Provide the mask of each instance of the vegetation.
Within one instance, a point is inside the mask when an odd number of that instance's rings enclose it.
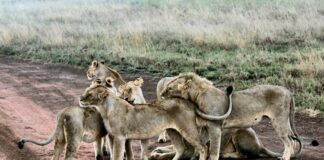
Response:
[[[324,3],[320,0],[193,0],[189,1],[183,0],[166,1],[152,0],[110,0],[81,1],[75,0],[66,1],[62,0],[51,1],[35,0],[17,1],[0,1],[0,54],[6,54],[41,61],[69,64],[79,66],[87,66],[92,59],[104,59],[114,68],[120,71],[135,72],[146,72],[164,75],[173,75],[185,71],[194,71],[214,81],[216,85],[225,84],[233,84],[238,89],[246,88],[256,84],[266,83],[282,85],[287,87],[295,93],[296,103],[298,107],[324,111]]]

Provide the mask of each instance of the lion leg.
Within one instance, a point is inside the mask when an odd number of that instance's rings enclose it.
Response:
[[[204,160],[207,159],[208,147],[201,142],[199,135],[198,130],[194,129],[186,128],[188,129],[183,129],[179,131],[185,140],[191,144],[195,149],[195,150],[199,152],[199,158],[200,160]]]
[[[131,141],[132,140],[126,140],[125,144],[126,150],[126,159],[129,160],[133,160],[134,158],[132,150]]]
[[[108,135],[104,136],[102,139],[102,144],[103,142],[102,147],[102,149],[103,155],[107,156],[111,153],[109,152],[108,151],[107,145],[108,141]]]
[[[182,136],[175,130],[171,129],[167,129],[167,132],[170,138],[173,145],[175,155],[173,156],[173,160],[179,159],[183,157],[182,156],[185,150],[185,146],[182,140]]]
[[[169,145],[169,146],[158,147],[151,152],[151,156],[150,159],[158,160],[162,160],[171,159],[176,155],[176,152],[173,145]]]
[[[226,158],[226,159],[228,158],[233,159],[231,158],[235,159],[242,158],[247,158],[245,157],[238,152],[232,152],[230,153],[224,153],[222,157],[222,158]]]
[[[166,135],[167,137],[167,135],[166,131],[165,131],[161,133],[158,138],[157,142],[160,143],[165,143],[167,140]]]
[[[176,154],[176,152],[173,145],[167,145],[169,146],[164,146],[155,148],[151,153],[151,154],[150,158],[156,160],[172,159]]]
[[[65,156],[65,160],[72,160],[75,153],[76,153],[80,143],[82,141],[81,136],[83,135],[79,135],[75,137],[70,137],[70,139],[67,139],[67,142]],[[67,136],[68,138],[68,135]]]
[[[237,143],[236,142],[236,137],[233,135],[230,136],[232,137],[222,136],[227,133],[222,133],[221,146],[222,146],[221,155],[222,158],[246,158],[246,157],[242,155],[238,148],[239,147]],[[224,142],[225,140],[229,141],[225,144],[223,144],[223,140]],[[225,138],[230,138],[229,140]]]
[[[149,143],[148,139],[144,139],[146,140],[141,140],[141,159],[144,160],[148,160],[149,148],[148,150]]]
[[[281,159],[284,160],[290,160],[291,152],[291,147],[292,149],[291,144],[289,137],[287,136],[289,135],[284,135],[280,136],[280,137],[284,144],[284,150],[283,155]]]
[[[235,142],[237,150],[241,151],[242,152],[246,152],[250,155],[252,155],[256,157],[269,157],[276,158],[282,156],[280,153],[276,153],[272,151],[271,151],[264,146],[253,129],[251,128],[246,128],[248,129],[243,129],[239,130],[234,138],[233,138]]]
[[[284,150],[282,158],[284,160],[289,160],[291,156],[294,151],[292,141],[292,139],[290,139],[289,134],[292,133],[289,123],[288,118],[284,118],[284,116],[279,117],[275,118],[272,124],[274,128],[284,145]]]
[[[95,159],[98,160],[103,160],[103,151],[102,142],[102,138],[98,138],[93,144],[95,149]]]
[[[209,152],[210,156],[210,160],[218,160],[220,155],[220,151],[221,137],[221,127],[217,125],[213,124],[210,124],[208,129],[210,141],[210,148]]]
[[[52,158],[52,160],[59,160],[60,156],[64,149],[66,143],[65,142],[63,138],[62,140],[56,139],[54,147],[54,154]]]
[[[175,154],[175,150],[173,145],[169,145],[167,146],[163,146],[155,148],[152,152],[153,154],[153,152],[158,153],[163,153],[174,152]]]
[[[113,149],[112,160],[123,160],[125,150],[126,140],[125,138],[114,137],[113,140]]]
[[[109,149],[110,155],[110,157],[112,157],[113,151],[113,145],[114,139],[112,135],[108,134],[107,137]]]
[[[68,160],[73,159],[74,154],[76,153],[80,143],[82,140],[83,126],[82,122],[77,121],[70,116],[66,116],[65,118],[64,127],[64,132],[66,143],[65,160]]]

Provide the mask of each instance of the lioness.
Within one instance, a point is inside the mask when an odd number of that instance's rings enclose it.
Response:
[[[157,84],[156,93],[158,101],[159,100],[161,100],[161,93],[164,88],[165,88],[168,83],[169,82],[175,78],[173,77],[165,77],[161,79]],[[164,132],[160,134],[157,140],[157,142],[161,143],[165,143],[167,140],[167,134],[165,130]]]
[[[84,107],[94,105],[103,117],[105,126],[108,129],[110,134],[114,137],[113,146],[113,160],[122,160],[123,156],[126,139],[148,139],[160,133],[164,130],[167,129],[171,131],[173,129],[179,132],[189,143],[193,145],[200,154],[200,159],[206,159],[206,148],[199,138],[198,129],[196,125],[196,118],[194,108],[190,108],[190,102],[176,98],[166,100],[152,104],[131,105],[126,101],[114,95],[103,85],[98,84],[87,88],[80,98],[80,104]],[[182,153],[178,150],[176,156],[172,159],[178,159]]]
[[[94,142],[95,150],[95,159],[98,160],[103,159],[102,146],[101,138],[105,136],[107,132],[103,123],[103,120],[100,114],[93,108],[68,107],[65,107],[57,116],[57,120],[56,129],[48,140],[39,142],[37,141],[27,139],[23,139],[18,142],[18,146],[21,150],[23,148],[24,144],[28,142],[43,146],[48,144],[55,140],[53,160],[59,160],[60,155],[66,146],[65,160],[73,159],[73,157],[77,150],[81,141],[85,142],[90,143]]]
[[[252,128],[248,128],[236,129],[223,129],[222,131],[221,146],[221,150],[220,154],[222,158],[254,158],[267,157],[271,157],[275,158],[280,156],[282,154],[271,151],[265,147],[258,138],[255,132]],[[167,145],[169,146],[158,147],[154,149],[151,153],[151,159],[161,160],[165,160],[170,159],[175,156],[175,147],[172,145]],[[194,156],[194,151],[193,147],[184,140],[182,140],[182,137],[178,137],[181,139],[177,141],[179,144],[174,145],[180,148],[185,148],[185,151],[180,159],[188,159]],[[205,131],[199,134],[202,140],[206,143],[209,141],[207,132]],[[173,136],[173,139],[178,138]]]
[[[281,159],[288,160],[294,152],[294,140],[297,140],[299,144],[299,149],[296,155],[300,154],[302,147],[301,141],[299,139],[294,127],[294,100],[289,91],[284,87],[269,85],[259,85],[243,91],[238,91],[233,94],[233,109],[231,113],[224,121],[222,125],[223,128],[233,128],[237,127],[241,128],[246,127],[250,127],[259,123],[264,115],[268,117],[271,121],[274,128],[284,144],[285,148]],[[219,90],[211,85],[211,82],[193,73],[185,73],[179,75],[167,85],[166,89],[162,91],[162,96],[169,97],[180,97],[195,102],[198,106],[197,113],[204,119],[211,120],[207,121],[201,120],[200,123],[204,125],[215,125],[220,126],[219,121],[213,121],[215,120],[219,120],[219,116],[214,116],[219,114],[219,109],[221,109],[228,103],[223,100],[227,97]],[[218,159],[218,152],[210,149],[212,159]],[[209,136],[215,136],[220,138],[219,134],[220,130],[216,129],[214,133],[209,133]]]
[[[255,131],[251,128],[243,128],[239,129],[225,129],[222,131],[221,146],[221,158],[235,158],[258,157],[278,157],[282,155],[274,152],[264,147],[264,146],[259,139]],[[158,160],[169,159],[175,156],[175,152],[173,144],[168,146],[158,147],[151,152],[151,157]],[[157,87],[156,91],[158,99],[162,99],[161,92],[167,87],[168,83],[176,78],[176,77],[164,77],[157,83]],[[186,150],[184,154],[180,159],[187,159],[193,156],[192,147],[188,143],[184,143]],[[159,142],[163,142],[167,141],[160,135]],[[208,137],[207,133],[200,136],[203,138],[207,138]]]
[[[102,80],[106,78],[107,77],[111,77],[115,79],[115,83],[114,84],[116,88],[119,88],[120,85],[125,85],[126,83],[118,72],[109,67],[104,64],[104,62],[99,62],[95,60],[93,60],[91,64],[88,68],[87,72],[87,76],[89,80],[102,79]],[[139,89],[136,93],[136,95],[134,95],[137,100],[136,101],[140,100],[141,102],[137,103],[140,104],[142,101],[141,96],[142,98],[142,91],[140,87]],[[166,142],[165,133],[164,131],[159,137],[158,139],[163,139],[162,141]]]
[[[146,102],[146,101],[144,97],[142,92],[141,87],[144,81],[143,80],[141,77],[138,78],[133,81],[130,81],[122,85],[120,85],[118,89],[119,95],[122,99],[124,99],[130,103],[133,104],[145,104]]]
[[[23,139],[18,142],[18,146],[21,150],[23,148],[25,143],[28,142],[43,146],[49,144],[55,139],[55,143],[53,159],[58,159],[64,148],[66,145],[65,159],[72,159],[78,148],[80,141],[90,143],[94,142],[96,159],[103,159],[103,154],[102,149],[104,143],[102,144],[101,140],[107,133],[102,118],[95,108],[65,107],[57,116],[57,121],[56,128],[51,137],[47,140],[42,142],[38,142],[33,140]],[[117,90],[113,87],[114,85],[113,81],[115,80],[110,77],[107,77],[105,83],[106,86],[115,94],[117,94]],[[100,82],[93,80],[90,86],[92,86],[103,82]],[[132,155],[127,157],[131,160]]]
[[[126,83],[118,72],[107,66],[102,62],[98,63],[98,61],[94,60],[93,60],[86,73],[88,78],[88,80],[94,80],[99,79],[103,80],[107,77],[112,77],[115,81],[115,87],[117,88],[121,85]]]
[[[128,81],[127,83],[120,85],[118,89],[118,93],[119,97],[125,100],[131,104],[145,104],[146,102],[142,92],[141,87],[144,81],[141,77],[140,77],[132,81]],[[148,160],[149,151],[148,149],[148,145],[149,143],[147,139],[142,139],[141,142],[141,159]],[[108,85],[107,87],[109,87]]]

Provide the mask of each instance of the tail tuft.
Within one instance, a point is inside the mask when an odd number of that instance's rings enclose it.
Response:
[[[17,142],[17,145],[19,149],[23,149],[25,141],[23,140],[21,140]]]
[[[318,141],[316,140],[312,140],[311,142],[311,146],[319,146],[320,145]]]
[[[233,94],[232,93],[234,89],[233,86],[228,86],[226,89],[226,91],[227,95]]]

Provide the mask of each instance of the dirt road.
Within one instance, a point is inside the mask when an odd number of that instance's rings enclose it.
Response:
[[[23,150],[17,148],[16,143],[20,137],[25,137],[42,140],[47,138],[54,129],[56,115],[62,108],[78,104],[77,101],[79,96],[89,84],[86,78],[84,69],[80,69],[67,66],[36,63],[28,61],[19,60],[0,55],[0,150],[0,160],[37,159],[50,159],[53,153],[53,144],[43,147],[27,144]],[[297,113],[296,118],[297,131],[306,140],[317,139],[321,146],[314,147],[306,144],[300,159],[319,160],[324,160],[324,118],[311,118]],[[282,151],[282,144],[274,133],[270,123],[264,120],[263,123],[255,128],[260,136],[263,143],[268,147],[276,151]],[[149,76],[151,75],[129,74],[122,74],[125,80],[132,80],[141,75],[144,79],[143,93],[147,100],[155,99],[155,92],[156,84],[160,77]],[[94,154],[92,144],[81,143],[76,159],[94,159]],[[136,142],[134,146],[137,158],[139,155],[139,146]],[[151,144],[155,146],[154,141],[155,140],[151,140]]]

